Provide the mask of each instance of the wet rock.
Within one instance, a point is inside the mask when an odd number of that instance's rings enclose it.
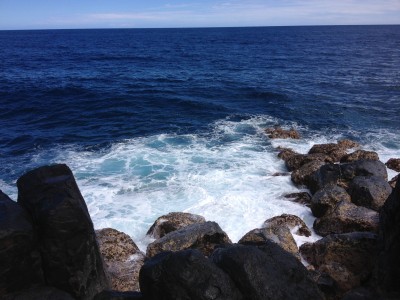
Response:
[[[244,296],[244,299],[260,300],[271,299],[321,299],[323,298],[315,283],[311,279],[306,268],[293,256],[274,243],[266,240],[266,245],[257,247],[253,246],[234,245],[216,249],[211,257],[212,261],[225,272],[229,275]]]
[[[84,200],[81,194],[70,169],[65,165],[54,165],[39,168],[29,172],[22,176],[17,182],[19,193],[18,202],[32,215],[38,235],[45,279],[47,284],[65,291],[78,299],[91,299],[102,290],[108,288],[108,284],[92,223]]]
[[[393,170],[397,172],[400,172],[400,158],[392,158],[388,160],[385,164],[388,168]]]
[[[66,292],[53,287],[45,286],[36,286],[38,287],[33,287],[29,289],[23,290],[1,297],[2,300],[74,300],[76,299]]]
[[[276,177],[281,176],[289,176],[290,174],[290,172],[275,172],[277,173],[273,173],[272,176]]]
[[[316,144],[312,146],[308,153],[310,154],[319,153],[325,154],[329,156],[333,161],[334,162],[339,162],[341,158],[342,157],[347,154],[346,149],[334,143],[330,143],[326,144]]]
[[[264,222],[262,227],[264,228],[277,227],[282,227],[284,226],[291,230],[294,230],[296,235],[304,236],[308,237],[311,235],[311,231],[302,219],[295,215],[285,214],[281,214],[283,215],[273,217],[269,219],[268,219]]]
[[[172,232],[148,245],[146,256],[151,257],[163,251],[177,251],[191,248],[200,250],[203,254],[207,256],[211,254],[215,246],[220,244],[231,243],[230,239],[217,223],[213,222],[207,222],[203,223],[193,224]]]
[[[357,205],[366,207],[377,211],[381,208],[392,191],[392,189],[388,182],[384,179],[380,177],[374,176],[364,177],[366,176],[358,176],[353,179],[350,185],[349,191],[351,196],[352,201]]]
[[[304,165],[298,169],[292,172],[291,176],[291,180],[297,185],[304,185],[308,187],[313,183],[314,179],[314,173],[318,171],[325,163],[321,161],[313,161]]]
[[[308,179],[308,184],[307,186],[313,194],[319,190],[327,186],[340,185],[340,181],[342,180],[341,167],[339,164],[326,164],[323,165],[310,175]]]
[[[106,290],[96,295],[93,300],[143,300],[145,299],[142,293],[138,292],[131,291],[123,292],[111,290]]]
[[[343,178],[348,181],[352,179],[357,176],[377,176],[387,180],[387,173],[386,166],[382,162],[373,160],[359,160],[351,163],[341,164],[341,170]]]
[[[269,138],[276,138],[285,139],[289,138],[294,139],[299,139],[300,137],[300,135],[295,129],[285,130],[280,127],[272,127],[274,128],[269,128],[265,129],[265,131]]]
[[[102,256],[104,260],[106,268],[110,281],[112,289],[116,291],[139,291],[139,271],[144,262],[145,256],[138,248],[131,238],[126,234],[111,228],[104,228],[106,229],[97,230],[96,234]]]
[[[311,199],[311,209],[314,216],[319,218],[325,215],[329,211],[335,208],[338,203],[342,201],[351,202],[350,195],[343,188],[336,185],[329,185],[316,192]]]
[[[280,148],[280,152],[278,153],[278,157],[285,161],[294,155],[299,154],[293,150],[289,148]]]
[[[5,294],[21,290],[29,287],[33,285],[44,283],[40,254],[38,250],[38,243],[31,221],[30,217],[26,211],[18,204],[9,198],[9,197],[0,190],[0,299]]]
[[[358,288],[351,290],[344,294],[342,300],[373,300],[380,299],[380,296],[375,293],[377,292],[375,292],[363,287],[359,287],[361,288]]]
[[[390,186],[394,189],[397,181],[399,177],[399,175],[397,175],[394,177],[388,182]]]
[[[363,160],[373,160],[378,161],[379,159],[379,157],[377,153],[373,151],[357,150],[356,151],[349,154],[343,156],[340,160],[341,163],[352,162],[352,161]]]
[[[243,299],[243,297],[227,274],[226,274],[197,250],[190,249],[188,250],[173,252],[163,252],[146,261],[140,272],[140,288],[146,299],[153,300],[157,300],[168,299],[172,300],[179,299],[202,299],[206,300],[213,299],[217,300],[222,299],[230,300]]]
[[[343,293],[360,286],[368,280],[369,280],[372,274],[376,260],[377,250],[377,238],[376,234],[365,232],[353,232],[355,233],[339,234],[330,235],[314,243],[305,243],[300,247],[300,251],[304,259],[315,267],[316,270],[327,274],[335,280],[340,291]]]
[[[178,212],[171,212],[166,215],[159,217],[154,223],[148,231],[147,234],[157,239],[162,237],[171,232],[187,226],[192,224],[203,223],[206,221],[204,217],[197,215],[188,213]]]
[[[326,163],[332,163],[333,161],[330,157],[330,156],[320,153],[315,153],[313,154],[295,154],[291,156],[287,159],[285,160],[286,166],[290,171],[296,170],[308,163],[315,161],[320,161]]]
[[[311,200],[311,195],[307,192],[300,192],[298,193],[292,193],[284,195],[284,197],[296,203],[302,204],[306,206],[310,206]]]
[[[338,294],[337,290],[338,288],[335,280],[329,275],[320,271],[316,270],[309,270],[310,278],[311,276],[312,280],[316,283],[318,287],[323,293],[326,297],[326,299],[333,299],[338,298]]]
[[[355,204],[345,201],[341,201],[333,210],[325,214],[322,218],[316,219],[313,226],[317,234],[322,236],[326,236],[330,234],[345,233],[360,231],[377,232],[379,223],[379,216],[377,212],[364,207],[356,206]]]
[[[340,148],[347,149],[356,148],[361,146],[356,142],[348,139],[342,139],[344,140],[339,140],[337,143]]]

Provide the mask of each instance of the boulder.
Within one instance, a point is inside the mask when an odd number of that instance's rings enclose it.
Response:
[[[343,188],[336,185],[328,185],[318,191],[312,196],[311,201],[311,209],[314,216],[318,218],[323,216],[329,211],[335,208],[338,203],[342,201],[351,202],[350,195]]]
[[[110,290],[106,290],[94,296],[93,300],[143,300],[145,299],[142,293],[133,291],[129,291],[125,292]]]
[[[372,300],[381,299],[379,295],[374,291],[364,287],[360,287],[349,291],[344,294],[342,299],[340,300]]]
[[[267,240],[265,245],[257,247],[253,246],[237,245],[228,246],[224,248],[217,248],[211,256],[212,261],[230,276],[243,295],[245,299],[259,300],[274,299],[323,299],[319,289],[309,276],[307,269],[302,265],[300,261],[290,254],[274,243]]]
[[[397,175],[394,177],[388,182],[390,186],[394,189],[397,181],[399,177],[399,175]]]
[[[280,148],[280,152],[278,153],[278,157],[285,161],[294,155],[295,155],[299,154],[293,150],[289,148]]]
[[[316,144],[312,146],[308,153],[311,154],[317,153],[321,153],[329,156],[333,161],[334,162],[339,162],[341,158],[342,157],[347,154],[346,149],[334,143],[330,143],[326,144]]]
[[[352,181],[350,185],[349,192],[351,196],[352,202],[357,205],[366,207],[377,211],[381,208],[392,191],[392,189],[388,182],[384,179],[380,177],[376,176],[356,176]]]
[[[323,293],[326,297],[326,299],[337,299],[338,294],[337,290],[338,288],[336,282],[329,274],[313,269],[309,271],[310,276],[315,283],[316,283],[318,287]],[[313,268],[312,265],[311,268]]]
[[[376,234],[365,232],[353,232],[355,233],[339,234],[330,235],[314,243],[305,243],[300,247],[300,251],[304,259],[309,263],[317,270],[327,274],[335,280],[340,291],[343,293],[360,286],[368,280],[369,280],[372,274],[376,260],[377,250],[377,238]]]
[[[388,168],[393,170],[397,172],[400,172],[400,158],[392,158],[388,160],[385,164]]]
[[[290,172],[291,171],[298,169],[304,165],[313,161],[320,161],[326,163],[331,163],[333,162],[330,156],[320,153],[316,153],[312,154],[295,154],[291,156],[286,160],[285,159],[286,166]]]
[[[178,212],[171,212],[166,215],[159,217],[154,223],[148,231],[147,234],[157,239],[162,237],[171,232],[187,226],[192,224],[203,223],[206,221],[204,217],[197,215],[188,213]]]
[[[44,283],[40,254],[38,250],[38,245],[37,238],[33,229],[30,217],[26,211],[17,203],[10,199],[7,195],[0,191],[0,284],[0,298],[6,294],[28,288],[33,285]]]
[[[360,146],[357,142],[347,139],[342,139],[344,140],[339,140],[337,143],[340,148],[348,150],[346,149],[348,149],[360,147]]]
[[[37,286],[24,290],[23,290],[1,297],[2,300],[74,300],[76,299],[66,292],[53,287],[45,286]]]
[[[46,166],[30,171],[17,180],[17,184],[19,192],[18,201],[33,217],[34,225],[37,230],[45,280],[47,284],[67,292],[77,299],[92,299],[96,294],[109,287],[91,220],[84,200],[81,194],[70,169],[65,165],[61,165]]]
[[[296,235],[304,236],[308,237],[312,235],[310,230],[303,220],[299,217],[295,215],[285,214],[281,214],[283,215],[273,217],[269,219],[268,219],[264,222],[262,227],[265,228],[276,227],[280,227],[284,226],[291,230],[294,230]]]
[[[338,185],[341,186],[342,184],[341,166],[338,164],[326,164],[321,166],[314,172],[308,177],[308,184],[307,186],[310,190],[313,195],[315,193],[326,186]]]
[[[342,175],[344,179],[349,181],[353,179],[354,177],[359,176],[377,176],[387,180],[388,176],[386,167],[381,161],[371,160],[359,160],[349,163],[341,164],[341,169]]]
[[[291,180],[297,185],[304,185],[308,187],[309,188],[313,186],[314,184],[314,175],[321,167],[325,165],[325,163],[321,161],[316,160],[308,163],[304,165],[298,169],[292,172],[291,176]]]
[[[148,245],[146,254],[149,258],[163,251],[177,251],[191,248],[200,250],[204,255],[209,256],[213,251],[215,246],[221,244],[232,243],[225,232],[221,229],[217,223],[213,222],[201,223],[193,224],[169,233],[163,237],[154,241],[154,242]]]
[[[311,202],[311,195],[307,192],[297,192],[299,193],[294,193],[286,194],[283,196],[293,202],[297,203],[302,204],[309,207]]]
[[[242,295],[236,287],[233,281],[225,273],[209,260],[204,257],[198,250],[189,249],[187,250],[172,252],[163,252],[146,261],[140,272],[140,287],[145,299],[152,300],[161,300],[190,299],[209,300],[211,299],[220,300],[224,299],[229,300],[243,299]]]
[[[116,291],[139,291],[139,271],[144,262],[145,256],[128,235],[124,233],[111,228],[104,228],[106,229],[96,230],[96,236],[109,278],[112,289]]]
[[[379,216],[377,212],[364,207],[356,206],[355,204],[345,201],[341,201],[334,209],[324,215],[323,217],[316,219],[313,226],[316,233],[322,236],[326,236],[330,234],[346,233],[360,231],[377,232],[379,223]]]
[[[379,157],[377,153],[373,151],[357,150],[349,154],[343,156],[340,160],[341,163],[352,162],[352,161],[363,160],[373,160],[378,161],[379,159]]]
[[[289,138],[294,139],[300,139],[300,135],[295,129],[285,130],[280,127],[272,127],[274,128],[269,128],[265,129],[265,131],[269,138],[276,139],[274,138],[287,139]]]

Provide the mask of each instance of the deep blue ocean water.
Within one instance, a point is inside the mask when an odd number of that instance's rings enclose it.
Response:
[[[315,143],[335,141],[343,137],[357,140],[367,149],[378,151],[382,160],[400,156],[400,26],[322,26],[318,27],[269,27],[247,28],[71,30],[17,31],[0,31],[0,188],[16,200],[15,180],[27,170],[45,164],[60,162],[68,164],[76,176],[96,227],[112,226],[129,233],[137,240],[143,239],[144,233],[157,216],[170,211],[182,210],[203,214],[209,219],[216,220],[236,239],[246,230],[254,228],[265,218],[281,212],[294,212],[313,222],[306,210],[282,199],[283,191],[296,191],[288,177],[272,177],[273,172],[284,170],[283,163],[276,158],[276,146],[290,146],[304,153]],[[300,141],[268,140],[263,133],[263,128],[277,124],[298,129],[303,137]]]

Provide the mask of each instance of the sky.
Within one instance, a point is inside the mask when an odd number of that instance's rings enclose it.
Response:
[[[159,28],[184,27],[280,26],[313,25],[337,25],[400,24],[400,0],[244,0],[240,1],[234,0],[221,1],[217,0],[193,0],[183,1],[144,0],[140,1],[134,0],[0,0],[0,30],[19,29],[111,28]]]

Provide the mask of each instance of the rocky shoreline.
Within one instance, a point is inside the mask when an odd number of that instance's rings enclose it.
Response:
[[[311,192],[286,195],[288,199],[309,206],[316,219],[312,228],[323,238],[314,243],[306,243],[298,248],[292,234],[308,236],[312,233],[298,216],[285,214],[266,220],[261,227],[246,233],[235,245],[217,223],[205,220],[202,216],[179,212],[172,212],[157,219],[147,234],[155,239],[143,254],[128,235],[110,228],[95,231],[85,203],[70,169],[65,165],[46,166],[30,171],[17,180],[18,201],[14,202],[0,190],[0,299],[255,299],[400,299],[400,180],[394,178],[388,181],[387,168],[400,172],[400,159],[394,158],[384,164],[380,161],[377,153],[363,150],[353,141],[344,140],[329,144],[314,145],[307,154],[300,154],[291,149],[279,149],[278,155],[285,163],[294,184],[306,188]],[[301,138],[295,130],[286,130],[276,127],[265,130],[269,138]]]

